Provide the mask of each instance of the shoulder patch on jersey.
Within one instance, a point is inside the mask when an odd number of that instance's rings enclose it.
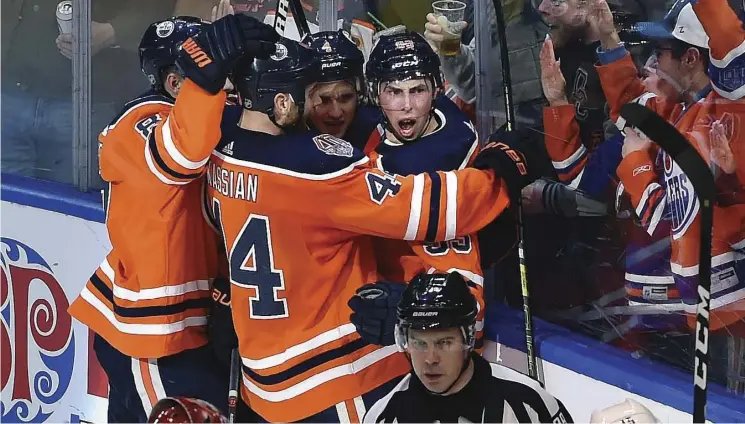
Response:
[[[312,138],[319,150],[328,155],[347,157],[352,157],[354,147],[348,142],[329,134],[321,134]]]

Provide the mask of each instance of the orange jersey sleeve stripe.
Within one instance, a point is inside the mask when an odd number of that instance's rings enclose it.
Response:
[[[658,177],[648,151],[632,152],[623,159],[617,170],[618,175],[631,199],[632,204],[642,224],[650,235],[654,234],[658,225],[662,219],[666,203],[665,190],[658,182]]]
[[[223,109],[226,103],[226,95],[223,91],[217,95],[211,95],[187,79],[182,86],[171,114],[163,122],[159,123],[149,140],[146,155],[151,171],[163,182],[169,184],[181,184],[189,182],[201,175],[212,151],[220,140],[220,122]],[[203,111],[200,119],[193,119],[193,110]],[[182,111],[185,109],[193,109],[190,111]]]
[[[609,105],[611,118],[615,122],[620,116],[620,110],[623,105],[630,102],[644,94],[646,90],[638,76],[638,71],[629,53],[625,57],[619,60],[606,65],[596,66],[601,82],[602,87]]]

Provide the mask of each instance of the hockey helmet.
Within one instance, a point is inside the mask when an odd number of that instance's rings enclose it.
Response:
[[[440,273],[432,274],[419,274],[411,281],[402,296],[397,309],[398,322],[395,334],[397,344],[400,350],[405,350],[408,340],[408,333],[410,329],[421,330],[455,328],[461,328],[463,332],[464,344],[472,349],[475,345],[475,326],[478,309],[477,301],[471,292],[466,281],[459,273],[454,272],[447,274]]]
[[[185,16],[178,16],[155,22],[148,27],[141,40],[139,47],[140,62],[142,71],[148,79],[153,89],[158,90],[163,89],[162,71],[168,67],[175,65],[179,47],[190,37],[196,35],[207,22],[195,17]]]
[[[594,424],[654,424],[660,422],[647,407],[632,399],[626,399],[625,401],[608,407],[602,410],[596,411],[591,414],[590,422]]]
[[[277,45],[276,52],[268,59],[258,59],[248,58],[241,61],[236,67],[233,72],[234,81],[241,98],[241,103],[245,109],[263,112],[269,115],[270,119],[274,120],[274,99],[277,94],[283,93],[290,94],[302,113],[305,100],[305,93],[306,87],[316,81],[320,70],[320,63],[317,54],[305,45],[286,38],[281,38]]]
[[[219,410],[209,403],[198,399],[183,397],[168,397],[160,400],[153,406],[148,418],[148,423],[228,423],[226,417],[221,414]]]
[[[368,90],[373,101],[378,104],[380,84],[385,82],[418,78],[428,78],[436,92],[443,90],[443,79],[439,57],[421,35],[412,31],[379,37],[371,53],[367,63],[365,76],[368,83]]]
[[[364,57],[362,52],[350,38],[345,31],[341,29],[337,31],[325,31],[307,35],[303,41],[319,55],[320,65],[320,73],[316,82],[330,82],[353,79],[358,86],[359,90],[363,76]]]

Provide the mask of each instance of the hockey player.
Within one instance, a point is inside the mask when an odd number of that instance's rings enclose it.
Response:
[[[275,31],[257,20],[240,15],[231,15],[208,25],[195,18],[177,17],[154,23],[145,32],[140,47],[142,70],[151,82],[152,90],[128,103],[121,114],[100,135],[101,176],[110,184],[106,224],[113,247],[68,311],[94,332],[94,350],[109,379],[108,421],[113,422],[144,422],[158,399],[168,396],[191,396],[204,399],[226,411],[228,381],[215,371],[205,332],[210,302],[210,281],[218,275],[220,251],[217,234],[206,225],[202,214],[203,172],[209,155],[219,139],[219,116],[225,104],[224,88],[230,70],[237,59],[244,55],[266,57],[274,51]],[[216,117],[201,117],[205,110],[215,112]]]
[[[495,364],[491,364],[474,352],[477,303],[459,273],[418,275],[407,287],[397,309],[396,343],[412,364],[412,371],[398,383],[394,389],[372,407],[365,416],[363,423],[425,422],[518,423],[560,423],[573,422],[571,416],[560,401],[549,394],[535,381],[517,371]]]
[[[676,1],[662,23],[646,23],[639,27],[642,34],[657,42],[658,70],[668,82],[678,88],[679,98],[671,99],[658,97],[650,98],[645,105],[672,123],[714,168],[718,192],[723,194],[714,207],[711,307],[710,323],[712,331],[738,323],[728,328],[727,333],[744,334],[745,263],[742,259],[745,240],[745,227],[740,224],[745,218],[745,204],[730,203],[724,194],[743,191],[743,185],[736,175],[743,164],[734,161],[737,156],[729,155],[728,166],[715,153],[724,147],[736,152],[743,129],[737,116],[742,114],[742,95],[745,91],[739,81],[725,77],[738,70],[743,59],[741,45],[745,40],[743,25],[725,0]],[[692,185],[670,156],[653,148],[651,142],[627,128],[622,153],[623,159],[617,171],[645,228],[652,235],[666,208],[671,215],[671,269],[682,298],[695,311],[698,270],[700,224],[698,198]],[[619,42],[604,1],[594,0],[599,3],[598,26],[603,34],[601,60],[598,70],[614,119],[618,117],[621,106],[644,93],[645,89],[628,54]],[[661,173],[654,172],[654,159],[658,154],[664,169]],[[694,324],[692,314],[689,323]]]
[[[285,39],[272,59],[244,63],[233,74],[245,108],[240,118],[222,127],[223,138],[212,156],[207,175],[212,213],[224,236],[229,257],[233,316],[243,365],[242,395],[256,412],[268,421],[358,421],[372,401],[387,389],[384,384],[408,372],[409,363],[391,346],[373,346],[361,339],[349,318],[351,312],[346,303],[360,286],[378,278],[369,236],[414,240],[442,241],[473,233],[491,221],[507,207],[510,199],[534,179],[530,171],[531,150],[518,151],[504,143],[492,143],[474,162],[481,168],[413,175],[405,177],[391,175],[372,167],[368,158],[346,141],[324,134],[295,131],[301,119],[306,89],[320,69],[311,51]]]
[[[363,104],[365,85],[363,71],[364,59],[361,51],[343,30],[321,32],[307,36],[303,41],[317,52],[321,63],[320,72],[309,91],[309,97],[306,102],[310,125],[320,132],[344,139],[359,149],[363,149],[367,142],[369,135],[377,125],[380,119],[380,114],[377,109]]]
[[[366,148],[373,163],[380,169],[395,175],[410,175],[420,173],[463,169],[472,162],[478,151],[478,138],[470,121],[451,100],[442,95],[443,83],[439,58],[422,36],[413,31],[380,37],[365,67],[371,101],[382,111],[382,123],[371,136]],[[483,279],[477,238],[469,234],[454,240],[437,243],[406,242],[398,240],[373,239],[379,271],[384,281],[364,286],[359,290],[369,290],[377,287],[400,295],[403,289],[402,283],[410,280],[417,274],[436,271],[457,271],[469,280],[483,312]],[[355,311],[352,321],[366,340],[380,345],[393,344],[393,322],[383,327],[369,326],[367,320],[376,308],[375,301],[367,303],[356,296],[350,306]],[[409,136],[402,135],[403,127],[407,126],[406,120],[414,130]],[[479,316],[479,328],[483,328],[483,316]]]

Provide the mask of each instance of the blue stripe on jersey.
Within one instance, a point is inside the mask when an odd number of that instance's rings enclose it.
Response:
[[[427,242],[434,242],[436,239],[439,226],[441,188],[442,184],[440,175],[436,172],[428,172],[431,180],[431,191],[429,214],[429,218],[425,237]]]
[[[712,84],[717,87],[721,92],[732,93],[745,87],[745,55],[742,55],[735,58],[724,68],[715,67],[712,63],[709,67],[709,72]]]
[[[110,288],[94,273],[90,280],[94,288],[110,302],[112,303],[114,313],[119,316],[129,318],[134,318],[172,315],[182,313],[190,309],[206,309],[212,306],[213,300],[207,291],[204,297],[186,300],[181,302],[163,306],[129,307],[125,307],[117,304]]]
[[[166,164],[158,150],[155,132],[152,132],[149,138],[148,145],[149,149],[157,166],[171,176],[178,179],[194,179],[200,176],[201,173],[184,174],[176,171],[172,169]]]
[[[354,341],[312,357],[289,368],[279,373],[268,375],[260,375],[247,366],[243,365],[243,370],[251,379],[260,384],[265,385],[274,385],[282,383],[301,374],[331,361],[351,354],[370,344],[361,339],[358,339]]]

